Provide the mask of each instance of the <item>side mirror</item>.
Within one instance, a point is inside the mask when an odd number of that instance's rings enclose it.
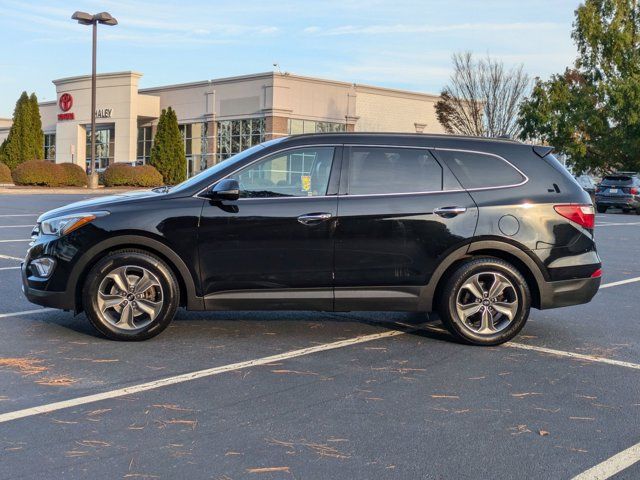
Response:
[[[240,189],[238,181],[234,179],[223,179],[208,190],[206,194],[207,197],[212,200],[238,200],[240,196]]]

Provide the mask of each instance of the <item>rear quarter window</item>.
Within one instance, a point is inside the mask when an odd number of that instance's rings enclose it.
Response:
[[[449,150],[444,150],[438,149],[437,152],[438,157],[443,159],[465,189],[486,188],[517,185],[522,183],[527,179],[518,170],[502,158],[493,155],[476,152]]]

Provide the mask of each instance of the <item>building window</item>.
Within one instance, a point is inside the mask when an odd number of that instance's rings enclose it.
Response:
[[[106,168],[112,163],[114,162],[114,151],[115,129],[113,124],[104,124],[96,126],[95,146],[96,148],[94,169],[98,171],[104,170]],[[87,167],[90,163],[91,155],[91,125],[85,126],[87,134],[86,153],[86,157]]]
[[[48,161],[55,161],[55,142],[56,136],[54,132],[50,134],[44,134],[44,159]]]
[[[223,121],[218,121],[217,152],[217,162],[222,161],[248,148],[264,142],[265,124],[264,118],[254,118],[250,119]]]
[[[323,133],[346,132],[346,124],[334,122],[322,122],[309,120],[289,119],[288,122],[288,128],[289,134],[294,135],[310,133]]]
[[[213,163],[213,132],[210,131],[208,122],[199,122],[178,125],[182,135],[185,148],[185,152],[187,160],[188,176],[192,176],[205,169]]]
[[[152,126],[146,126],[144,127],[138,127],[138,133],[136,165],[143,165],[149,162],[151,149],[152,145]]]

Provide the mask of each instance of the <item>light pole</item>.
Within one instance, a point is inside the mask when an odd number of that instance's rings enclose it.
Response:
[[[96,60],[97,38],[97,26],[99,23],[111,26],[117,25],[118,21],[107,12],[103,12],[93,15],[85,12],[77,11],[70,17],[83,25],[92,25],[92,67],[91,90],[91,142],[90,163],[88,172],[89,180],[89,188],[97,189],[98,183],[98,178],[95,169],[95,149],[96,127],[95,123],[96,105]]]

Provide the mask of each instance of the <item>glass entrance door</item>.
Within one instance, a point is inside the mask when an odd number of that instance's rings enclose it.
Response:
[[[114,149],[115,131],[114,124],[101,124],[96,126],[95,146],[96,146],[95,162],[94,169],[99,172],[102,171],[110,165],[114,160]],[[89,166],[91,157],[91,125],[85,126],[87,134],[86,155],[86,165]]]

